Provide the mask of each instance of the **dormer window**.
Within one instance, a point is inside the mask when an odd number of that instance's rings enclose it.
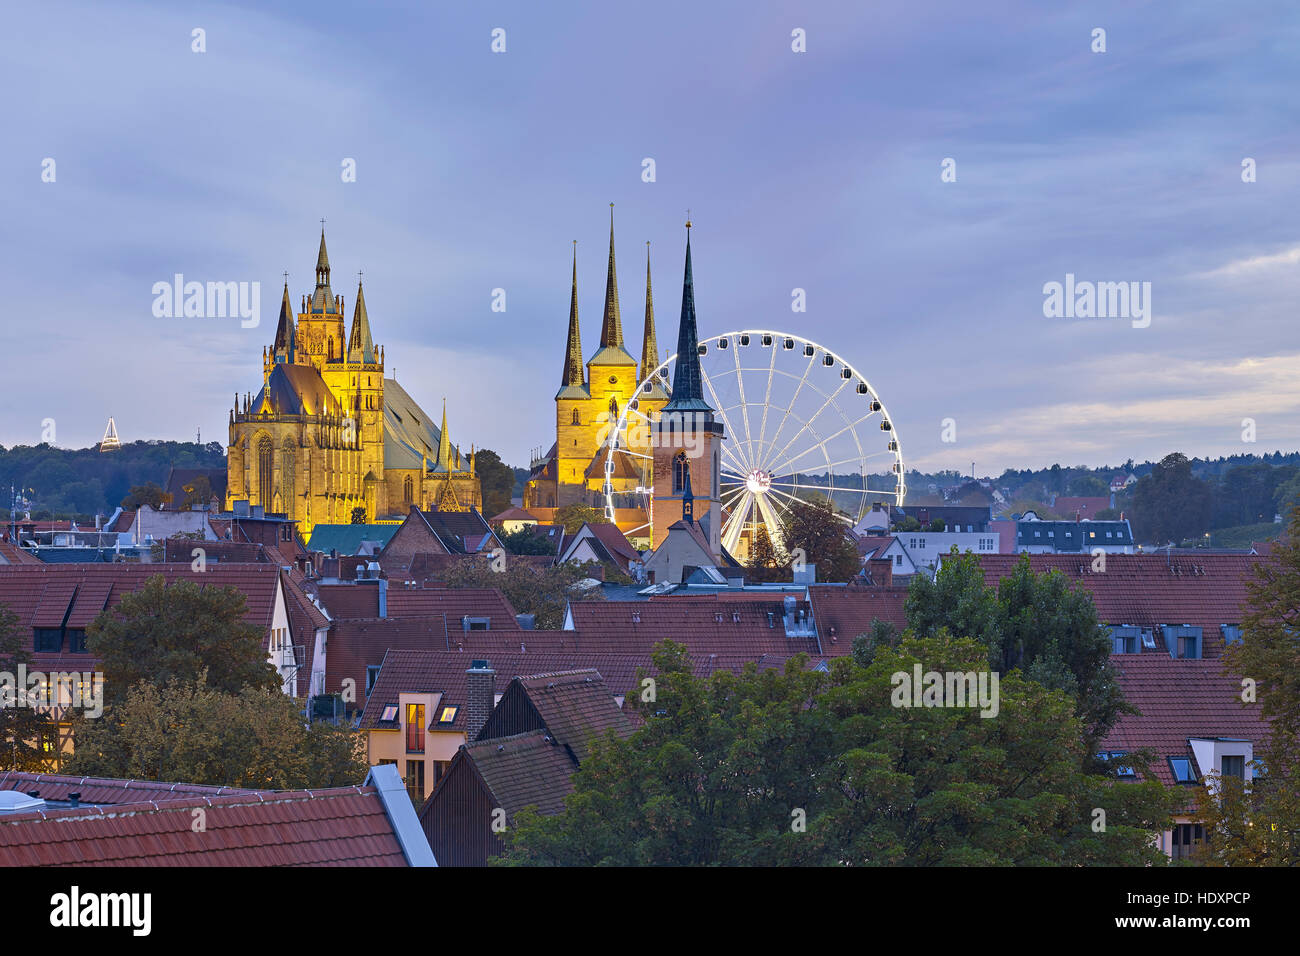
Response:
[[[1225,645],[1232,645],[1242,641],[1242,629],[1240,625],[1230,624],[1224,624],[1219,626],[1224,639]]]
[[[1221,760],[1221,775],[1225,777],[1229,776],[1244,780],[1245,776],[1245,759],[1244,755],[1224,755]]]

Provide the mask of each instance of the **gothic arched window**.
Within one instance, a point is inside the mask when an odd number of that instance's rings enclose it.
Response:
[[[689,466],[687,458],[682,451],[675,458],[673,464],[673,493],[681,493],[685,487]]]
[[[404,502],[408,509],[413,504],[413,477],[407,476],[404,481]]]
[[[617,399],[611,395],[609,407],[609,420],[611,424],[617,422],[619,415]]]
[[[295,492],[295,461],[296,451],[291,441],[287,439],[282,450],[281,479],[281,484],[284,494],[282,505],[284,512],[288,517],[292,518],[292,504]]]
[[[274,468],[273,453],[273,444],[270,436],[265,436],[258,442],[258,490],[259,502],[264,506],[272,504],[272,495]]]
[[[580,425],[580,414],[578,409],[575,409],[572,411],[571,422],[572,425]]]

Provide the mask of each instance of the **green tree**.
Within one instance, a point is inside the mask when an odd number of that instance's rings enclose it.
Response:
[[[849,527],[829,501],[823,499],[797,502],[790,505],[790,511],[784,531],[784,542],[786,550],[797,563],[801,555],[804,562],[816,564],[818,580],[830,582],[847,582],[861,570],[861,562],[856,549],[849,537]]]
[[[1089,473],[1075,474],[1068,482],[1069,491],[1072,496],[1087,497],[1109,497],[1109,486],[1107,481],[1096,475]]]
[[[997,716],[983,718],[975,707],[897,707],[897,676],[923,669],[986,671],[984,647],[943,634],[928,639],[905,638],[900,648],[883,647],[868,668],[840,657],[828,673],[809,670],[802,654],[780,672],[748,666],[739,674],[722,671],[696,678],[684,647],[666,642],[655,649],[655,700],[628,699],[645,722],[628,740],[608,736],[595,744],[573,779],[575,789],[558,816],[520,811],[507,835],[506,865],[999,865],[1154,865],[1164,861],[1149,839],[1169,818],[1170,794],[1156,782],[1125,786],[1082,772],[1082,738],[1069,696],[1015,674],[1001,678]],[[1106,829],[1093,830],[1096,807],[1106,808]]]
[[[1300,641],[1300,506],[1291,513],[1288,534],[1275,545],[1271,560],[1258,562],[1247,584],[1247,609],[1242,622],[1242,639],[1224,650],[1224,674],[1253,681],[1257,703],[1243,700],[1241,707],[1256,709],[1268,721],[1267,730],[1255,747],[1256,777],[1249,789],[1233,778],[1219,778],[1220,798],[1202,793],[1199,807],[1211,838],[1205,852],[1209,862],[1230,865],[1300,866]]]
[[[902,637],[891,622],[879,619],[872,621],[871,631],[859,634],[853,640],[851,653],[854,662],[863,667],[869,666],[878,651],[883,648],[898,646]]]
[[[13,770],[29,772],[48,771],[51,755],[43,748],[54,741],[55,726],[46,715],[30,706],[34,702],[27,696],[28,686],[18,684],[17,678],[23,666],[29,674],[34,669],[32,663],[30,630],[18,627],[18,619],[5,605],[0,605],[0,670],[9,673],[13,684],[0,680],[0,770]]]
[[[489,517],[502,513],[510,508],[515,484],[515,474],[513,469],[503,463],[497,453],[488,449],[481,449],[474,456],[475,471],[480,481],[482,496],[482,513]]]
[[[1185,455],[1176,452],[1168,455],[1133,486],[1133,531],[1140,539],[1158,544],[1181,541],[1200,536],[1209,529],[1213,495],[1208,483],[1193,476],[1190,462]]]
[[[213,494],[209,478],[205,475],[199,475],[191,482],[183,486],[184,497],[179,506],[179,510],[185,510],[194,505],[207,506]]]
[[[105,675],[105,700],[111,703],[122,699],[129,687],[142,680],[159,685],[174,679],[193,680],[206,669],[208,682],[217,690],[236,694],[246,686],[279,692],[281,681],[263,651],[263,632],[245,620],[246,605],[243,593],[232,587],[199,586],[184,578],[169,586],[161,574],[150,577],[140,590],[125,595],[116,607],[102,611],[86,629],[87,648],[100,662]]]
[[[551,542],[533,526],[525,525],[512,532],[497,530],[497,535],[508,554],[519,555],[546,555],[554,553],[554,548]]]
[[[172,496],[168,494],[156,483],[149,481],[142,485],[134,486],[130,489],[128,494],[121,502],[121,508],[128,510],[134,510],[146,505],[156,510],[171,502]]]
[[[221,691],[206,682],[204,671],[193,679],[174,679],[161,686],[142,681],[130,687],[123,698],[106,708],[102,720],[81,719],[75,729],[76,749],[67,769],[69,773],[128,779],[177,780],[193,783],[264,789],[299,789],[357,785],[365,778],[364,735],[324,722],[305,724],[298,702],[277,691],[247,687],[235,694]]]
[[[598,600],[596,593],[578,592],[574,585],[590,575],[587,566],[567,563],[541,567],[525,562],[511,561],[507,558],[503,565],[487,558],[454,563],[446,571],[446,585],[455,588],[495,588],[501,591],[517,613],[535,614],[535,626],[539,629],[557,630],[562,627],[567,600],[572,596]]]
[[[596,524],[607,523],[607,518],[602,510],[587,505],[576,503],[557,508],[554,518],[554,522],[563,526],[567,534],[577,533],[585,523]]]
[[[925,575],[914,576],[905,605],[909,627],[921,636],[934,636],[942,629],[974,640],[987,648],[989,665],[1003,674],[1017,668],[1049,688],[1067,692],[1076,702],[1076,715],[1082,720],[1090,753],[1123,713],[1128,712],[1110,660],[1111,643],[1108,631],[1100,622],[1090,596],[1056,570],[1035,575],[1028,556],[1023,554],[1010,575],[1000,581],[996,589],[985,584],[983,571],[975,554],[952,554],[932,581]]]

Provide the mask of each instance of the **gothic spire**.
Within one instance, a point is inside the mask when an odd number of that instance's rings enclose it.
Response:
[[[317,262],[315,267],[316,285],[310,303],[310,312],[330,313],[336,310],[334,297],[330,285],[330,270],[323,226],[322,230]]]
[[[295,342],[295,324],[292,307],[290,302],[286,279],[282,297],[278,322],[273,348],[274,360],[291,364],[294,360]]]
[[[438,460],[437,464],[447,471],[451,471],[451,449],[447,425],[446,403],[445,396],[443,402],[442,421],[439,440]]]
[[[375,352],[371,334],[361,281],[359,280],[357,296],[354,305],[354,313],[348,347],[348,363],[373,363],[375,359]]]
[[[644,333],[641,360],[641,375],[643,379],[649,376],[659,364],[657,343],[654,320],[650,265],[649,243],[647,240],[647,261],[645,314]]]
[[[671,399],[663,411],[686,410],[712,411],[702,397],[702,378],[699,361],[697,328],[694,297],[689,229],[691,225],[688,219],[686,226],[687,230],[687,242],[679,333]]]
[[[570,313],[562,386],[581,386],[585,385],[578,313],[576,278],[576,240],[574,240],[574,253]]]
[[[613,215],[613,202],[611,205],[610,239],[604,314],[601,336],[600,348],[623,348],[623,339],[618,299],[615,259]]]

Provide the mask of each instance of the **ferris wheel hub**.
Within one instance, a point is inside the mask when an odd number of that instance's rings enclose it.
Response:
[[[754,469],[748,475],[746,479],[747,490],[754,494],[761,494],[765,493],[770,489],[772,482],[772,474],[762,469]]]

